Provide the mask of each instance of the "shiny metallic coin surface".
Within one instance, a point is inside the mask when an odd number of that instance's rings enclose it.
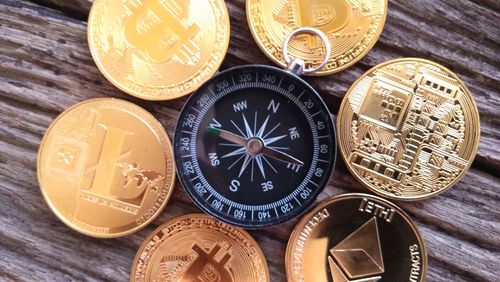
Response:
[[[143,243],[137,253],[132,265],[130,281],[206,281],[235,282],[244,281],[265,282],[270,280],[269,273],[266,260],[260,248],[253,238],[245,231],[222,222],[203,214],[192,214],[176,218],[157,228]]]
[[[162,126],[153,116],[143,109],[131,103],[117,99],[105,98],[84,101],[71,107],[56,118],[45,134],[39,150],[37,168],[38,178],[43,195],[53,212],[66,224],[75,230],[90,236],[107,238],[127,235],[145,226],[157,216],[166,204],[172,191],[175,179],[175,171],[171,144],[168,136]]]
[[[331,48],[331,55],[326,67],[313,75],[325,75],[337,72],[349,67],[362,58],[374,45],[382,32],[387,12],[387,0],[365,0],[357,1],[335,0],[247,0],[246,5],[248,22],[254,38],[264,53],[276,63],[282,66],[286,65],[281,51],[286,38],[293,30],[303,27],[312,27],[320,30],[325,33],[330,40]],[[290,53],[293,57],[303,59],[308,67],[319,64],[322,60],[325,53],[324,46],[319,37],[305,34],[291,41]]]
[[[448,69],[430,61],[412,58],[404,58],[383,63],[371,69],[356,81],[345,96],[337,118],[337,125],[341,155],[354,176],[373,192],[385,197],[403,200],[415,200],[429,197],[444,191],[458,181],[465,173],[473,161],[479,144],[480,126],[478,110],[471,94],[463,82]]]
[[[317,207],[301,219],[295,228],[288,243],[285,262],[288,281],[318,282],[329,281],[339,282],[356,281],[372,282],[379,281],[412,281],[417,282],[424,281],[427,261],[424,243],[415,225],[406,213],[390,202],[378,197],[365,194],[345,194],[322,201]]]
[[[121,0],[95,0],[90,13],[88,27],[88,42],[93,57],[98,67],[105,77],[117,87],[131,95],[148,100],[167,100],[177,98],[192,92],[217,71],[224,57],[228,47],[230,30],[228,12],[223,0],[174,0],[170,1],[150,0],[125,1]]]

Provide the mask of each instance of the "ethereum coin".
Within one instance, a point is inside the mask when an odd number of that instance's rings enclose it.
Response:
[[[246,0],[247,17],[252,34],[262,51],[274,62],[282,66],[286,65],[282,52],[282,48],[286,38],[292,31],[302,27],[310,27],[318,29],[328,36],[331,46],[331,55],[325,67],[314,74],[323,75],[334,73],[347,68],[355,63],[368,53],[377,41],[383,29],[387,12],[387,0],[362,0],[356,1],[338,0]],[[307,67],[318,64],[324,58],[325,50],[320,38],[309,34],[305,34],[291,41],[290,52],[293,57],[302,59],[307,62]]]
[[[143,243],[137,253],[132,266],[130,281],[209,281],[232,282],[247,281],[264,282],[269,281],[269,274],[266,260],[260,248],[253,238],[245,231],[222,222],[203,214],[192,214],[176,218],[164,224],[154,231]]]
[[[385,281],[408,281],[417,282],[424,281],[426,266],[426,253],[423,241],[415,225],[406,213],[390,202],[381,198],[365,194],[345,194],[325,200],[301,219],[295,228],[288,243],[285,262],[288,281],[320,282],[325,281],[343,282],[352,281],[366,282]]]
[[[148,100],[167,100],[177,98],[190,93],[211,77],[219,69],[228,47],[230,30],[228,12],[223,0],[173,0],[169,1],[151,0],[95,0],[91,10],[88,25],[88,40],[91,53],[98,67],[105,77],[117,87],[131,95]]]
[[[43,195],[53,212],[66,224],[77,231],[95,237],[118,237],[134,232],[151,222],[161,211],[166,204],[172,191],[175,179],[175,171],[170,140],[162,125],[150,114],[138,106],[122,100],[107,98],[84,101],[75,105],[64,112],[54,121],[45,134],[39,150],[37,168],[38,178]]]
[[[471,93],[460,79],[448,69],[430,61],[412,58],[404,58],[383,63],[371,69],[356,81],[345,96],[338,113],[337,124],[339,145],[342,156],[349,169],[357,179],[373,192],[385,197],[402,200],[414,200],[431,197],[451,187],[464,175],[474,159],[478,147],[480,132],[479,114]]]

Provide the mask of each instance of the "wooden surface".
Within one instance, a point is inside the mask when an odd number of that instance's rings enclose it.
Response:
[[[199,211],[178,183],[166,209],[151,225],[133,235],[111,240],[94,239],[72,231],[54,216],[42,198],[36,178],[36,156],[41,137],[55,116],[70,106],[85,99],[108,96],[130,100],[150,110],[172,134],[179,111],[185,99],[168,102],[147,102],[132,98],[112,86],[99,72],[93,62],[86,41],[86,19],[92,1],[84,0],[40,0],[34,1],[0,0],[0,280],[51,281],[83,280],[104,281],[127,281],[133,256],[143,239],[160,224],[176,216]],[[389,59],[408,56],[430,59],[447,66],[461,77],[473,93],[481,115],[481,142],[477,156],[469,172],[450,190],[429,200],[411,203],[399,203],[416,221],[425,239],[428,252],[427,281],[500,281],[500,185],[499,181],[500,149],[499,119],[500,51],[500,2],[496,0],[459,1],[455,0],[389,0],[389,11],[386,26],[380,39],[371,52],[356,65],[341,73],[325,77],[308,79],[323,96],[333,113],[337,112],[341,98],[354,80],[370,67]],[[256,46],[247,27],[243,0],[227,2],[232,26],[230,48],[221,69],[251,63],[271,64]],[[266,253],[273,281],[284,281],[284,256],[286,243],[296,219],[282,226],[251,232]],[[364,191],[348,172],[340,159],[329,184],[318,200],[349,191]]]

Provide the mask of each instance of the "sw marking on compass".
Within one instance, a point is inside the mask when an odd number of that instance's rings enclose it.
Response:
[[[270,134],[282,123],[278,123],[273,126],[269,124],[270,114],[262,121],[259,124],[258,112],[254,111],[253,125],[249,124],[243,112],[241,121],[246,132],[243,132],[235,122],[231,120],[232,124],[236,127],[237,132],[233,132],[222,127],[221,123],[214,119],[207,129],[207,131],[230,143],[219,142],[219,146],[229,146],[234,148],[234,150],[220,157],[223,158],[235,158],[235,160],[228,168],[230,171],[236,164],[240,164],[238,178],[240,178],[246,169],[251,169],[251,181],[254,181],[255,166],[257,166],[262,178],[266,179],[267,170],[271,170],[275,173],[279,173],[268,158],[275,159],[287,164],[287,167],[293,167],[294,172],[298,172],[303,165],[303,162],[283,152],[291,149],[287,146],[272,146],[272,144],[289,136],[286,135],[274,136]],[[267,109],[276,114],[280,104],[271,99]],[[220,165],[217,153],[209,153],[212,166],[216,166]],[[290,131],[290,140],[301,138],[294,126]],[[233,104],[234,111],[239,111],[238,104]],[[263,186],[267,189],[273,185],[267,183]]]
[[[335,134],[328,110],[317,93],[298,77],[279,69],[261,66],[252,66],[232,69],[221,73],[210,80],[191,96],[181,114],[175,136],[177,166],[182,183],[192,198],[202,209],[224,221],[244,227],[256,227],[277,224],[301,213],[311,204],[328,181],[335,158]],[[213,92],[213,98],[205,99],[208,92]],[[199,175],[195,181],[190,180]]]

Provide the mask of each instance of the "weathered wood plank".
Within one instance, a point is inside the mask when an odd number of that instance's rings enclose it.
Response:
[[[125,95],[108,83],[99,73],[90,56],[86,42],[86,29],[84,17],[70,17],[47,8],[20,1],[0,0],[0,203],[0,237],[0,275],[9,280],[82,280],[109,281],[126,280],[134,254],[143,239],[159,224],[179,215],[198,211],[181,187],[176,185],[172,200],[160,217],[152,224],[136,234],[114,240],[98,240],[81,235],[64,226],[50,211],[42,199],[36,179],[36,153],[42,134],[55,116],[70,105],[88,98],[109,96],[127,99],[149,109],[172,134],[178,113],[185,99],[168,102],[148,103]],[[410,8],[404,1],[392,1],[386,29],[375,49],[357,65],[342,73],[325,78],[313,78],[309,79],[322,93],[334,113],[337,109],[341,98],[351,83],[368,68],[384,60],[401,56],[419,56],[434,59],[449,66],[465,80],[475,95],[482,117],[482,139],[475,165],[456,186],[443,194],[425,201],[413,203],[399,203],[417,222],[424,236],[429,252],[428,281],[494,281],[500,274],[497,264],[500,248],[499,180],[495,173],[500,162],[497,113],[499,101],[496,88],[500,79],[498,67],[499,34],[494,34],[499,12],[491,8],[492,1],[470,2],[446,0],[442,1],[417,1]],[[243,1],[228,2],[232,24],[232,41],[223,68],[253,62],[270,64],[253,42],[245,22]],[[277,227],[251,232],[264,249],[274,281],[285,281],[283,260],[287,239],[296,220]],[[365,191],[351,176],[339,159],[333,178],[320,199],[348,191]],[[91,1],[75,1],[41,0],[34,2],[46,3],[66,11],[67,15],[87,14]],[[469,8],[467,20],[462,19],[460,11],[465,7]],[[478,52],[476,56],[468,55],[469,47]],[[468,30],[454,30],[454,23]]]
[[[90,96],[82,96],[81,92],[100,86],[92,97],[98,97],[105,94],[123,98],[124,94],[112,86],[99,74],[89,54],[85,35],[86,29],[84,21],[77,21],[69,23],[58,14],[52,15],[38,10],[32,5],[25,5],[22,12],[24,18],[11,18],[9,22],[5,22],[3,31],[8,34],[8,39],[1,41],[0,47],[4,55],[2,67],[9,80],[5,90],[22,88],[22,95],[15,97],[20,101],[29,101],[48,110],[62,110],[64,106],[53,104],[74,98],[75,102]],[[476,163],[493,172],[500,164],[500,147],[492,146],[495,142],[495,129],[499,126],[499,122],[495,117],[495,111],[500,105],[500,101],[495,88],[500,81],[498,68],[499,64],[490,65],[482,61],[474,64],[474,57],[468,57],[455,62],[453,57],[447,60],[440,54],[426,54],[427,50],[441,50],[442,45],[423,45],[415,49],[412,45],[412,38],[396,32],[397,28],[406,28],[406,26],[419,26],[414,22],[401,22],[401,18],[411,18],[408,15],[393,17],[391,12],[379,45],[384,44],[383,48],[376,48],[357,65],[342,73],[325,78],[308,78],[310,82],[319,89],[329,103],[332,112],[336,113],[341,98],[353,81],[369,67],[388,59],[403,56],[418,56],[437,60],[450,67],[457,63],[456,71],[464,79],[475,96],[482,118],[482,133],[479,151]],[[244,18],[244,4],[239,2],[235,4],[228,3],[232,21],[232,40],[223,68],[253,62],[269,63],[253,42]],[[462,76],[460,71],[469,69],[480,77],[469,77],[465,72]],[[480,72],[489,69],[494,78],[488,79]],[[435,35],[428,42],[444,40],[443,36]],[[61,100],[47,99],[46,95],[59,95]],[[498,56],[488,51],[493,61]],[[390,46],[391,42],[399,42],[399,46]],[[426,30],[434,30],[436,26],[428,26]],[[451,46],[454,41],[450,39],[446,44]],[[35,101],[31,92],[38,93]],[[46,35],[47,26],[52,33]],[[8,7],[15,1],[7,1]],[[469,38],[468,42],[475,42],[473,38]],[[26,73],[26,69],[32,69],[31,73]],[[179,106],[185,100],[180,98]],[[255,48],[248,48],[252,43]],[[404,54],[408,51],[416,53]],[[6,12],[6,19],[10,18]],[[439,59],[434,58],[439,55]]]
[[[44,202],[36,186],[36,174],[33,167],[37,154],[27,149],[17,148],[13,145],[0,142],[0,168],[1,190],[0,197],[7,205],[1,206],[0,211],[10,220],[1,222],[2,236],[8,244],[7,248],[15,248],[23,239],[28,241],[27,247],[16,251],[28,257],[34,252],[43,254],[43,260],[36,255],[31,263],[41,264],[48,268],[66,269],[70,266],[76,274],[72,277],[80,280],[78,271],[84,272],[89,265],[88,259],[96,257],[96,270],[85,274],[100,280],[108,278],[101,271],[109,271],[107,262],[113,263],[116,272],[111,280],[119,280],[126,276],[135,250],[147,234],[160,223],[182,214],[197,211],[185,192],[177,185],[172,202],[157,220],[143,231],[125,238],[110,240],[101,240],[89,238],[72,231],[54,217]],[[466,226],[477,218],[484,220],[490,219],[491,230],[483,229],[484,224],[476,221],[476,225],[481,226],[480,235],[469,243],[470,238],[460,232],[462,220],[449,222],[450,218],[442,217],[453,211],[453,219],[469,216],[470,206],[459,201],[455,206],[453,202],[445,203],[441,201],[432,206],[426,204],[403,204],[403,206],[417,221],[425,239],[429,252],[430,262],[435,261],[445,264],[447,269],[460,273],[455,276],[465,281],[472,277],[478,280],[492,281],[500,273],[490,266],[497,264],[495,251],[500,250],[496,238],[500,228],[494,219],[499,217],[498,211],[494,214],[482,215],[476,212],[472,214],[470,219],[465,221]],[[283,257],[286,242],[295,221],[275,228],[251,232],[261,245],[266,253],[273,275],[278,281],[282,281]],[[324,198],[347,191],[350,187],[342,189],[329,186],[320,198]],[[69,261],[67,265],[52,265],[47,258],[52,258],[56,261],[61,254]],[[12,183],[10,177],[13,173],[25,180],[22,184]],[[79,254],[75,257],[70,254],[53,253],[52,247]],[[436,275],[434,265],[429,263],[429,276]],[[439,222],[433,222],[426,219],[429,215]],[[455,187],[453,191],[460,195],[464,193]],[[479,242],[491,236],[491,242]],[[37,222],[36,226],[31,226],[34,218]],[[110,250],[114,246],[120,246],[119,250],[114,249]],[[352,183],[354,179],[349,179],[346,183]],[[102,253],[96,252],[95,249],[101,249]],[[118,241],[109,245],[108,241]],[[439,230],[431,226],[439,226]],[[99,262],[105,260],[105,265]],[[468,225],[465,230],[472,228]],[[438,279],[434,281],[448,281]],[[7,158],[8,164],[4,163]]]

